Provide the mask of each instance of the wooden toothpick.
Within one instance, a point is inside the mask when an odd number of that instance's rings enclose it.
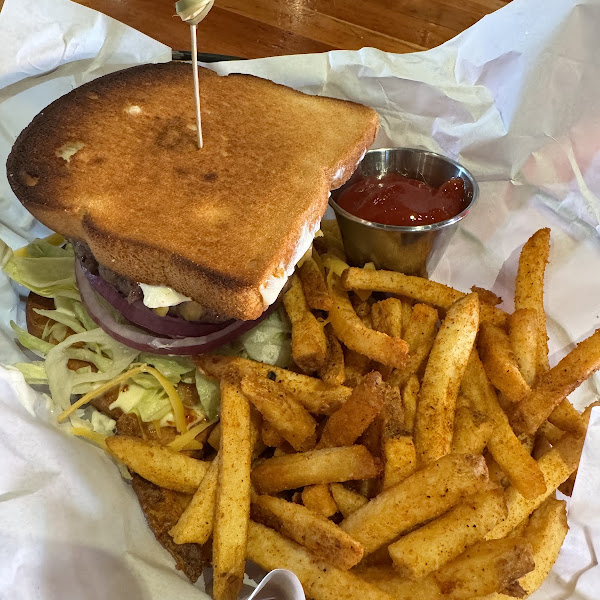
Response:
[[[201,111],[199,85],[198,67],[197,52],[197,24],[190,25],[191,41],[192,53],[193,75],[194,88],[196,115],[197,137],[199,150],[203,147],[203,141],[201,121]]]

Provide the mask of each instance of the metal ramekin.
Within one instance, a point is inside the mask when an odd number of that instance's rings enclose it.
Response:
[[[368,151],[347,184],[331,193],[330,204],[334,211],[340,228],[349,262],[355,266],[362,266],[368,262],[373,262],[377,268],[398,271],[406,274],[427,277],[438,263],[460,221],[468,214],[478,198],[478,185],[471,173],[455,161],[433,152],[409,148],[386,148]],[[396,172],[408,177],[420,180],[434,187],[438,187],[453,177],[463,178],[468,203],[465,209],[453,218],[435,224],[414,226],[398,226],[386,225],[364,220],[349,213],[336,204],[336,199],[345,188],[361,179],[372,176],[382,176],[389,172]]]

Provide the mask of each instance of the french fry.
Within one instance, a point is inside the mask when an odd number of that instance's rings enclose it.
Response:
[[[405,298],[402,302],[402,330],[404,333],[406,332],[411,319],[413,305],[411,300]]]
[[[500,540],[482,541],[470,547],[460,556],[431,575],[442,591],[451,590],[448,595],[454,598],[471,598],[495,592],[510,591],[514,590],[517,595],[520,589],[518,579],[535,568],[532,546],[526,538],[506,538]]]
[[[312,309],[317,310],[330,311],[332,302],[329,294],[324,276],[314,259],[311,257],[304,261],[300,268],[297,271],[308,306]]]
[[[537,508],[574,472],[577,467],[583,444],[584,438],[575,438],[567,434],[548,452],[539,459],[538,464],[540,469],[544,476],[546,485],[546,492],[532,499],[525,498],[512,486],[506,490],[506,499],[508,510],[507,518],[495,527],[486,535],[486,539],[496,539],[506,536],[509,532],[526,518]]]
[[[316,431],[316,422],[306,409],[281,385],[265,377],[244,376],[241,381],[241,390],[263,416],[295,450],[306,450],[312,447],[310,438]]]
[[[550,229],[544,228],[533,234],[523,247],[519,260],[518,270],[515,282],[515,311],[526,308],[534,309],[537,313],[538,336],[536,359],[536,381],[549,369],[548,358],[548,339],[546,329],[546,321],[543,302],[543,287],[545,270],[548,259],[550,247]]]
[[[566,508],[566,503],[550,496],[539,508],[535,510],[525,528],[523,535],[532,545],[535,568],[518,581],[527,596],[539,588],[548,575],[556,560],[568,530]],[[500,594],[494,594],[485,598],[487,600],[507,600],[508,596]]]
[[[261,437],[264,444],[268,447],[278,447],[284,442],[284,438],[282,436],[268,421],[263,419],[261,427]]]
[[[156,485],[171,490],[193,494],[199,487],[210,466],[209,462],[201,461],[172,450],[156,442],[128,436],[117,435],[106,438],[107,447],[114,457],[124,464],[130,469]]]
[[[421,367],[427,359],[435,338],[436,325],[438,320],[438,313],[435,309],[424,304],[416,304],[412,309],[410,320],[404,330],[404,336],[405,340],[409,345],[409,355],[404,367],[395,370],[387,380],[390,384],[395,385],[403,386],[413,374],[418,373]]]
[[[454,424],[454,430],[452,442],[452,452],[457,453],[461,453],[482,454],[493,432],[493,422],[484,414],[478,411],[474,411],[464,405],[457,409]]]
[[[380,363],[394,367],[401,367],[405,362],[408,351],[408,345],[405,341],[398,338],[394,338],[368,328],[364,325],[352,307],[346,292],[342,289],[338,278],[334,275],[330,282],[330,292],[333,302],[329,317],[332,327],[342,343],[352,350],[359,352]]]
[[[562,430],[570,433],[576,436],[580,436],[585,435],[587,428],[581,416],[566,397],[556,406],[556,407],[548,417],[548,422]]]
[[[404,417],[406,429],[409,433],[413,432],[416,415],[419,391],[420,391],[420,383],[418,377],[412,374],[404,386],[402,393],[402,399],[404,410]]]
[[[318,373],[320,377],[326,384],[337,385],[342,385],[346,378],[344,358],[344,354],[341,345],[337,339],[330,324],[327,324],[324,329],[327,343],[327,352],[325,361]]]
[[[439,283],[421,277],[405,275],[401,273],[381,270],[373,271],[351,267],[344,272],[341,279],[342,287],[347,290],[368,290],[384,292],[405,296],[414,300],[447,310],[457,301],[467,295],[464,293]],[[482,304],[480,317],[482,322],[489,321],[501,327],[506,326],[508,315],[503,311],[493,306]]]
[[[539,335],[538,316],[537,310],[530,308],[522,308],[517,310],[510,316],[508,321],[510,342],[521,373],[525,381],[530,387],[535,383],[537,367],[537,348]]]
[[[471,289],[472,292],[477,293],[481,303],[488,304],[492,306],[496,306],[502,303],[502,299],[493,292],[487,289],[476,286],[472,286]]]
[[[382,420],[381,433],[381,453],[384,465],[384,469],[380,488],[384,490],[396,484],[405,479],[415,471],[417,467],[416,452],[412,436],[406,425],[405,413],[399,389],[387,385],[385,404],[379,418]]]
[[[501,329],[488,323],[482,323],[480,330],[478,344],[482,363],[491,382],[504,396],[510,403],[515,403],[522,399],[531,389],[522,375],[515,355],[512,349],[508,335]]]
[[[591,375],[600,368],[600,329],[581,342],[554,367],[545,373],[530,393],[519,402],[511,416],[511,423],[518,432],[533,434],[548,417],[561,401]]]
[[[415,425],[415,445],[418,462],[423,465],[436,460],[450,452],[452,441],[455,405],[462,377],[475,341],[479,323],[479,301],[476,294],[471,294],[456,302],[448,311],[434,342],[425,371],[419,395]]]
[[[249,531],[247,553],[247,558],[267,570],[278,568],[286,568],[291,570],[298,576],[307,596],[317,600],[393,600],[393,596],[362,580],[351,572],[341,570],[324,562],[318,560],[306,549],[269,528],[251,521]]]
[[[369,501],[364,496],[347,488],[342,483],[330,483],[329,488],[334,500],[343,516],[345,518],[354,512],[360,507],[365,505]]]
[[[403,302],[397,298],[389,298],[379,301],[373,304],[371,308],[374,329],[393,337],[402,337],[403,329]]]
[[[337,568],[346,571],[352,568],[362,559],[364,551],[360,544],[354,540],[337,526],[326,518],[316,515],[304,506],[296,504],[271,496],[255,496],[252,501],[252,520],[272,528],[306,548],[319,559],[325,561]]]
[[[213,531],[218,477],[218,458],[215,458],[189,504],[173,528],[169,532],[176,544],[194,543],[205,544],[211,536]]]
[[[305,486],[302,492],[302,502],[304,506],[312,512],[325,518],[329,518],[338,512],[338,507],[331,493],[328,485],[324,484]]]
[[[292,356],[296,364],[303,370],[307,372],[317,371],[325,362],[327,351],[327,343],[323,329],[307,305],[299,277],[294,274],[290,279],[291,284],[283,299],[284,306],[292,324]]]
[[[461,554],[470,546],[483,539],[485,534],[506,517],[507,511],[503,491],[497,489],[478,493],[466,499],[448,512],[427,524],[404,536],[389,546],[389,552],[394,564],[395,570],[402,576],[419,580]]]
[[[315,484],[321,484],[371,478],[377,476],[381,470],[378,463],[364,446],[356,445],[348,447],[322,449],[271,458],[266,460],[255,468],[252,473],[252,480],[258,493],[269,494]]]
[[[365,375],[372,369],[373,361],[368,357],[348,348],[344,347],[343,351],[344,361],[344,385],[353,388],[357,386]]]
[[[384,491],[366,505],[354,512],[342,522],[341,527],[363,545],[367,554],[392,541],[408,529],[444,513],[466,496],[477,491],[489,480],[484,458],[471,455],[447,455],[436,462],[430,464],[395,486]]]
[[[533,569],[533,553],[530,543],[524,538],[512,538],[486,542],[480,542],[469,548],[461,555],[421,580],[415,581],[401,577],[388,566],[359,567],[354,570],[362,579],[378,587],[398,600],[468,600],[481,597],[502,590],[519,592],[518,579]]]
[[[318,379],[297,373],[278,367],[239,357],[214,355],[205,354],[194,357],[195,362],[204,373],[221,379],[229,370],[241,377],[248,375],[258,375],[266,377],[278,382],[295,396],[298,401],[312,414],[333,414],[347,399],[351,395],[352,389],[341,385],[335,386],[327,384]]]
[[[218,470],[218,484],[216,496],[213,541],[213,591],[215,600],[236,600],[242,584],[245,567],[247,534],[250,508],[250,472],[252,448],[250,426],[250,404],[237,385],[227,379],[221,380],[221,437]]]
[[[499,405],[495,391],[488,379],[484,368],[474,348],[470,358],[461,383],[461,390],[469,399],[475,409],[489,416],[493,423],[493,431],[487,445],[488,450],[511,482],[526,498],[535,498],[544,493],[546,488],[543,475],[540,470],[539,466],[522,445],[511,428],[507,417]]]
[[[378,372],[373,372],[364,376],[358,386],[354,388],[353,393],[342,407],[328,418],[316,448],[323,448],[345,446],[351,446],[367,428],[383,408],[385,397],[385,387]]]
[[[408,435],[402,435],[385,439],[383,443],[383,460],[384,468],[382,482],[382,490],[385,490],[401,482],[414,473],[417,467],[417,461],[415,448],[412,436]]]

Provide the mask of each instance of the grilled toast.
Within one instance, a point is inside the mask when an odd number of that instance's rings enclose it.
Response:
[[[8,180],[20,201],[39,220],[60,234],[88,244],[99,263],[127,278],[144,283],[169,286],[215,312],[246,321],[259,317],[267,306],[261,292],[291,264],[301,238],[313,233],[326,209],[329,191],[345,183],[376,135],[379,120],[372,109],[350,102],[307,95],[264,79],[243,75],[219,76],[207,69],[199,68],[204,148],[197,149],[191,65],[179,63],[141,65],[102,77],[71,91],[45,108],[19,136],[7,161]]]

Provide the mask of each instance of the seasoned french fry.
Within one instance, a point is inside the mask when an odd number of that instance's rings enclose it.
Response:
[[[385,397],[385,387],[378,372],[373,372],[364,376],[358,386],[354,388],[352,395],[341,408],[329,417],[322,432],[317,448],[323,448],[345,446],[350,446],[358,439],[383,408]]]
[[[403,327],[403,304],[401,300],[397,298],[389,298],[372,304],[371,311],[374,329],[393,337],[402,337]]]
[[[318,373],[320,377],[326,384],[337,385],[342,385],[346,379],[344,355],[341,345],[337,339],[330,324],[327,324],[324,329],[327,343],[327,352],[325,361]]]
[[[405,298],[402,302],[402,331],[405,333],[411,320],[412,312],[413,305],[411,300]]]
[[[332,303],[329,294],[324,276],[319,267],[313,258],[307,258],[297,271],[307,303],[311,309],[329,311]]]
[[[519,402],[511,416],[511,423],[518,432],[533,434],[564,398],[569,394],[591,375],[600,368],[600,329],[581,342],[554,367],[545,373],[530,393]]]
[[[404,330],[404,336],[405,340],[409,345],[409,355],[404,367],[395,370],[387,380],[390,384],[395,385],[403,386],[413,374],[418,373],[421,367],[427,359],[435,338],[436,325],[438,320],[438,314],[436,309],[423,304],[416,304],[412,309],[410,320]]]
[[[348,447],[322,449],[271,458],[258,465],[253,471],[252,480],[258,492],[269,494],[315,484],[321,484],[371,478],[379,475],[380,467],[378,463],[364,446],[356,445]]]
[[[535,568],[520,579],[519,583],[527,596],[539,588],[550,572],[557,558],[568,529],[565,502],[549,497],[539,508],[534,511],[522,534],[532,545]],[[494,594],[486,597],[486,600],[507,600],[508,596],[501,594]]]
[[[298,401],[312,414],[333,414],[347,399],[351,395],[352,389],[341,385],[335,386],[327,384],[318,379],[290,371],[282,368],[251,360],[233,356],[211,355],[207,354],[194,357],[195,362],[202,371],[211,376],[221,378],[230,370],[242,377],[246,375],[258,375],[266,377],[278,382],[295,396]]]
[[[209,462],[201,461],[172,450],[156,442],[128,436],[117,435],[106,438],[106,443],[109,450],[115,457],[129,468],[157,486],[180,492],[194,493],[200,485],[210,466]]]
[[[461,390],[471,401],[475,409],[489,416],[494,425],[492,435],[489,440],[487,447],[490,453],[514,486],[527,498],[535,498],[544,493],[546,488],[543,475],[540,470],[539,466],[522,445],[511,428],[507,417],[499,405],[495,391],[488,379],[482,364],[474,348],[470,358],[461,383]]]
[[[487,374],[491,382],[504,396],[510,403],[515,403],[522,399],[531,389],[522,375],[515,355],[512,349],[508,335],[503,330],[489,323],[482,323],[480,330],[478,343],[481,359]]]
[[[451,451],[455,405],[462,377],[475,341],[479,323],[479,301],[476,294],[471,294],[456,302],[448,311],[434,342],[425,371],[419,395],[415,425],[415,445],[418,462],[423,465],[440,458]]]
[[[324,562],[317,561],[314,556],[303,547],[287,539],[271,529],[250,521],[247,552],[247,558],[267,570],[278,568],[286,568],[291,570],[298,576],[307,596],[317,600],[393,600],[393,596],[362,580],[351,572],[341,570]]]
[[[556,407],[548,417],[548,422],[562,430],[570,433],[576,436],[580,436],[585,435],[587,427],[581,416],[566,397],[556,406]]]
[[[244,376],[241,381],[241,390],[263,416],[282,436],[295,450],[306,450],[312,447],[310,438],[316,431],[316,422],[306,409],[280,384],[265,377]]]
[[[364,567],[360,566],[354,570],[361,578],[385,591],[398,600],[468,600],[485,596],[487,600],[489,594],[503,590],[519,592],[517,579],[533,569],[533,553],[530,543],[524,538],[512,538],[486,542],[479,542],[437,571],[418,581],[402,578],[390,567],[382,566]]]
[[[461,406],[456,411],[452,444],[452,452],[457,453],[461,453],[482,454],[493,432],[493,423],[489,417],[478,411],[474,411],[465,406]]]
[[[334,500],[343,516],[346,517],[368,502],[367,498],[362,495],[347,488],[342,483],[330,483],[329,488]]]
[[[352,307],[346,292],[342,289],[338,278],[334,275],[330,282],[330,292],[333,302],[332,308],[328,315],[334,330],[342,343],[352,350],[362,353],[374,360],[393,367],[401,367],[405,362],[408,351],[408,345],[405,341],[398,338],[394,338],[368,328],[364,325]]]
[[[247,534],[250,508],[250,470],[252,449],[250,427],[250,404],[237,385],[226,379],[221,381],[221,438],[219,455],[218,478],[215,511],[212,560],[213,566],[213,591],[215,600],[236,600],[242,584],[245,567]]]
[[[292,355],[295,362],[302,370],[309,372],[317,371],[325,362],[327,351],[327,342],[321,325],[310,310],[306,302],[300,279],[294,274],[290,279],[291,284],[284,296],[283,301],[286,311],[292,323]]]
[[[420,387],[420,383],[416,375],[411,375],[407,381],[402,392],[402,399],[404,410],[404,419],[407,432],[412,433],[416,417],[418,398]]]
[[[464,293],[439,283],[421,277],[405,275],[401,273],[381,270],[373,271],[352,267],[343,272],[341,281],[343,288],[347,290],[368,290],[392,293],[410,298],[416,301],[421,302],[448,310],[454,302],[466,296]],[[493,306],[483,304],[481,308],[481,322],[489,321],[501,327],[506,325],[508,316],[505,312]]]
[[[508,321],[509,329],[509,339],[521,373],[525,381],[530,387],[535,383],[537,367],[537,349],[539,336],[538,315],[537,310],[530,308],[522,308],[511,314]]]
[[[384,491],[366,505],[354,512],[342,522],[341,527],[363,545],[367,554],[392,541],[408,529],[444,513],[466,496],[480,489],[488,480],[488,473],[483,457],[470,455],[454,455],[450,454],[418,471],[397,485]]]
[[[177,523],[169,532],[176,544],[194,543],[205,544],[211,536],[213,531],[218,477],[218,456],[213,461],[194,496]]]
[[[357,386],[365,375],[372,369],[373,362],[369,357],[354,351],[347,348],[343,348],[345,376],[344,377],[344,385],[353,388]]]
[[[548,358],[548,350],[545,313],[543,302],[543,287],[545,270],[548,259],[550,247],[550,229],[544,228],[533,234],[523,247],[519,260],[519,265],[515,283],[515,310],[526,308],[533,309],[537,312],[538,330],[538,338],[536,358],[536,381],[549,369]]]
[[[389,546],[389,552],[394,564],[395,570],[402,576],[419,580],[461,554],[471,545],[483,539],[485,534],[506,517],[507,511],[503,491],[497,489],[481,492],[468,498],[448,512],[427,524],[404,536]]]
[[[486,539],[498,539],[506,535],[537,508],[555,491],[560,484],[564,482],[577,467],[584,438],[575,438],[567,434],[548,452],[539,459],[538,464],[540,469],[544,476],[546,485],[546,492],[532,499],[527,499],[520,494],[513,485],[506,490],[506,498],[508,510],[507,518],[495,527],[486,535]]]
[[[502,303],[502,299],[493,292],[487,289],[476,286],[472,286],[470,290],[478,295],[481,303],[490,304],[488,305],[496,306]]]
[[[324,484],[305,486],[302,492],[302,502],[304,506],[312,512],[325,518],[329,518],[338,512],[338,507],[331,493],[328,485]]]
[[[261,437],[264,444],[268,447],[279,447],[283,443],[284,439],[280,433],[269,423],[269,421],[263,419],[261,427]]]
[[[384,467],[382,483],[382,490],[385,490],[401,482],[414,473],[417,467],[417,461],[415,448],[412,436],[408,435],[402,435],[385,439],[383,443],[383,457]]]
[[[252,519],[257,522],[268,526],[305,547],[317,557],[339,569],[346,571],[355,566],[362,558],[364,552],[362,547],[346,533],[333,523],[324,517],[318,516],[304,506],[296,504],[271,496],[255,496],[252,501]]]

